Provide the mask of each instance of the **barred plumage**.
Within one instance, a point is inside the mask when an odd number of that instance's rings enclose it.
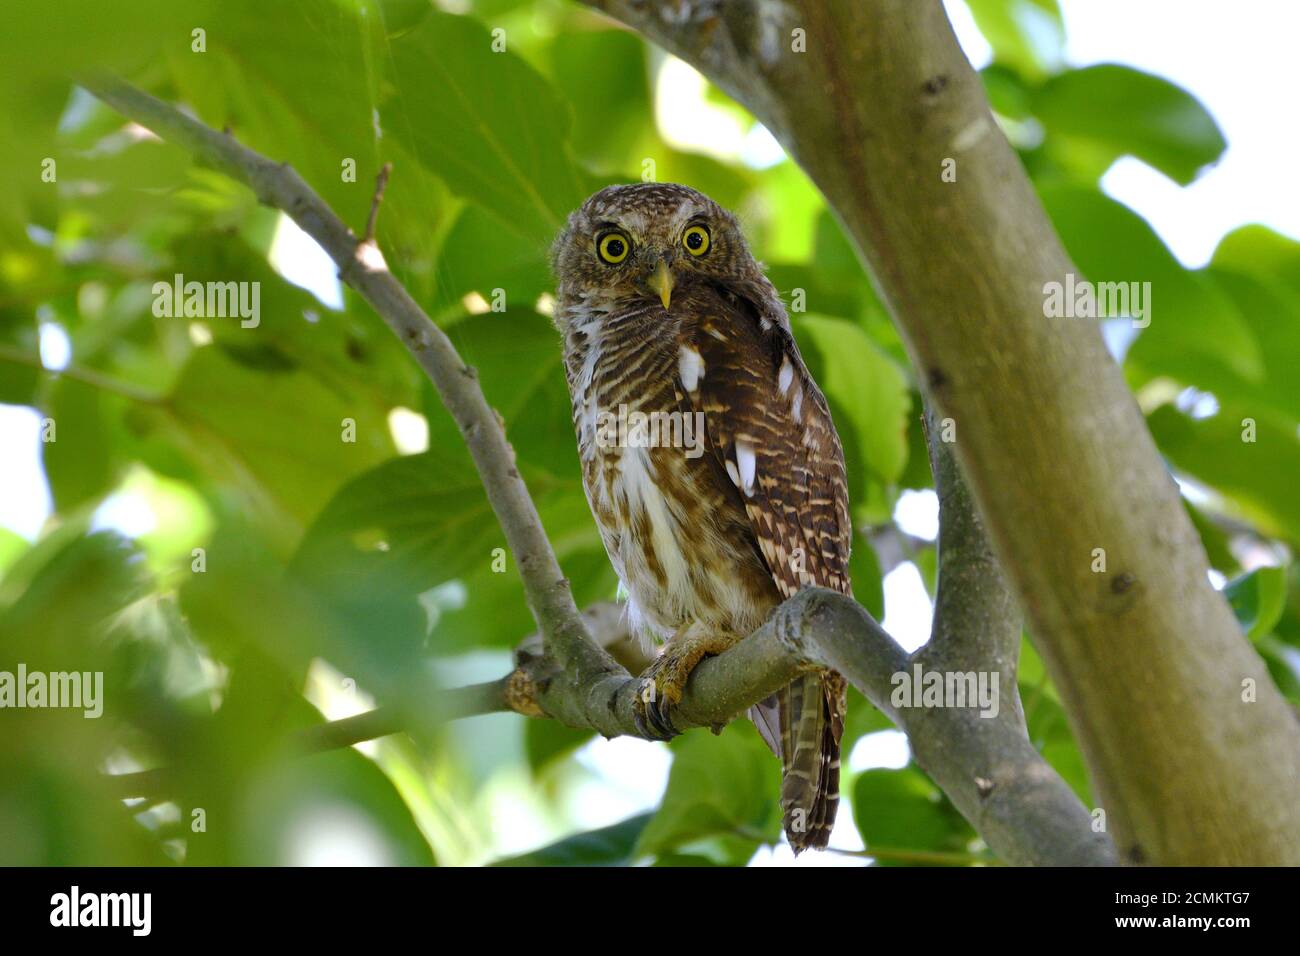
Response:
[[[562,333],[585,489],[607,551],[629,594],[629,611],[644,632],[668,641],[651,673],[656,694],[648,713],[649,726],[670,733],[670,709],[691,669],[704,654],[719,652],[753,631],[780,601],[811,583],[849,593],[848,565],[851,535],[842,451],[825,401],[799,355],[781,300],[750,254],[735,218],[697,191],[673,184],[643,184],[602,189],[573,214],[553,253],[558,286],[556,323]],[[794,849],[825,846],[836,810],[845,684],[838,674],[828,672],[802,677],[749,714],[783,764],[782,808],[785,830]],[[639,443],[637,430],[610,434],[621,408],[627,421],[635,411],[673,427],[671,442]]]

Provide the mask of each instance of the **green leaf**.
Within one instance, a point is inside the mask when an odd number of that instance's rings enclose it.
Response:
[[[374,117],[380,79],[375,61],[380,51],[379,25],[362,16],[355,4],[341,0],[277,4],[271,16],[262,0],[223,0],[210,6],[196,24],[206,30],[206,52],[192,52],[188,28],[158,47],[182,96],[208,124],[219,129],[228,126],[242,142],[275,159],[292,163],[347,223],[364,223],[380,161]],[[356,161],[355,181],[343,178],[344,159]]]
[[[525,749],[530,767],[535,775],[556,761],[568,756],[595,736],[595,731],[568,727],[556,720],[530,720],[525,723]]]
[[[548,50],[550,70],[558,92],[572,108],[574,119],[572,141],[577,154],[594,168],[619,168],[626,160],[631,146],[653,130],[646,43],[635,34],[623,29],[586,29],[557,33]]]
[[[487,400],[500,413],[519,461],[566,482],[577,482],[580,474],[568,392],[562,365],[562,346],[549,318],[527,308],[512,308],[502,313],[486,313],[465,319],[448,328],[448,335],[467,365],[474,367]],[[430,416],[430,447],[463,445],[463,439],[454,421],[444,411]]]
[[[510,647],[535,628],[523,597],[516,566],[462,441],[433,442],[428,453],[389,460],[341,488],[309,529],[293,562],[297,576],[329,600],[367,608],[374,603],[413,603],[418,596],[444,584],[452,588],[434,623],[432,642],[440,653],[487,646]],[[614,579],[578,479],[558,484],[535,472],[524,472],[545,526],[579,603],[614,597]],[[571,447],[570,429],[563,440]]]
[[[1120,156],[1133,155],[1183,185],[1190,183],[1204,167],[1218,161],[1228,144],[1211,115],[1198,100],[1179,87],[1159,77],[1122,66],[1105,64],[1064,72],[1048,80],[1032,95],[1031,110],[1045,127],[1055,156],[1068,163],[1072,151],[1087,152],[1102,170]]]
[[[853,806],[855,821],[869,854],[872,849],[947,851],[961,850],[975,836],[968,824],[927,777],[913,766],[899,770],[875,769],[865,771],[858,776],[854,789]]]
[[[28,542],[21,536],[6,528],[0,528],[0,581],[3,581],[6,570],[29,548]]]
[[[0,632],[6,636],[6,650],[17,652],[16,642],[30,638],[35,642],[26,653],[65,655],[72,652],[84,657],[103,634],[111,617],[140,595],[144,582],[140,557],[135,548],[114,532],[88,535],[49,536],[22,554],[6,574],[0,600],[9,606],[0,608]],[[32,671],[40,668],[28,657]]]
[[[216,348],[199,349],[188,363],[167,406],[170,414],[155,422],[184,446],[217,486],[240,502],[245,512],[267,520],[277,533],[294,538],[343,482],[395,453],[382,411],[366,398],[302,370],[276,371],[265,365],[258,369],[234,360]],[[354,440],[348,441],[348,421],[354,423]]]
[[[54,441],[42,443],[43,460],[56,509],[66,514],[84,504],[96,502],[111,489],[120,466],[119,447],[114,440],[111,424],[123,403],[120,399],[79,381],[61,378],[52,386],[50,398],[45,404],[54,427]]]
[[[36,368],[7,357],[3,352],[10,351],[19,356],[37,357],[39,353],[37,325],[30,314],[25,314],[18,308],[0,307],[0,356],[0,404],[29,405],[34,403],[40,374]],[[4,283],[0,281],[0,295],[9,292]]]
[[[433,865],[433,854],[410,812],[391,782],[373,763],[351,748],[282,762],[253,779],[238,808],[235,864],[261,866],[356,864],[359,858],[372,865]],[[201,843],[202,835],[191,838]]]
[[[1236,557],[1231,553],[1228,533],[1202,510],[1184,498],[1183,502],[1184,508],[1197,531],[1210,561],[1211,567],[1225,574],[1234,574],[1239,565]]]
[[[642,814],[600,829],[577,834],[529,853],[496,861],[492,866],[505,867],[562,866],[623,866],[632,862],[637,841],[651,819],[652,814]]]
[[[1094,806],[1087,768],[1056,690],[1042,669],[1042,661],[1026,640],[1024,647],[1032,666],[1021,673],[1020,694],[1025,707],[1027,727],[1031,741],[1047,762],[1070,786],[1085,806]]]
[[[1300,378],[1293,373],[1300,364],[1300,295],[1282,282],[1214,266],[1201,272],[1234,304],[1258,343],[1264,372],[1262,377],[1249,379],[1218,375],[1203,378],[1196,384],[1211,391],[1222,401],[1249,408],[1265,405],[1293,421],[1300,422]]]
[[[883,619],[884,611],[883,579],[877,555],[871,543],[865,535],[855,533],[853,537],[849,571],[854,599],[865,608],[877,620]]]
[[[1230,582],[1223,591],[1244,631],[1251,640],[1255,641],[1271,632],[1283,614],[1286,601],[1286,569],[1279,567],[1262,567]]]
[[[1300,542],[1300,500],[1295,496],[1294,476],[1300,473],[1300,443],[1293,423],[1284,423],[1225,404],[1217,415],[1197,421],[1164,404],[1152,412],[1146,419],[1159,448],[1179,470],[1196,478],[1225,497],[1232,511],[1256,524],[1257,529],[1267,535],[1285,537],[1293,543]]]
[[[779,795],[780,767],[748,721],[731,723],[716,737],[700,733],[685,734],[671,742],[674,759],[663,803],[640,836],[636,855],[663,854],[699,840],[720,835],[749,835],[755,846],[761,841],[776,843],[780,828]]]
[[[1285,643],[1271,636],[1267,635],[1258,640],[1255,647],[1265,661],[1270,677],[1294,708],[1300,708],[1300,650],[1291,644]]]
[[[293,562],[296,573],[324,593],[402,597],[410,599],[432,587],[490,562],[491,549],[501,538],[481,484],[461,448],[459,454],[446,455],[434,450],[424,454],[390,459],[340,488],[309,529]]]
[[[980,76],[992,109],[1003,116],[1019,120],[1027,119],[1030,114],[1030,90],[1023,78],[1015,71],[997,63],[993,63],[980,71]]]
[[[130,4],[108,5],[92,0],[63,0],[56,12],[35,4],[11,5],[6,11],[5,30],[0,35],[0,59],[7,63],[6,78],[53,76],[64,78],[93,68],[123,74],[157,60],[160,45],[170,41],[188,50],[192,25],[202,20],[195,17],[210,12],[209,4],[168,0],[134,0]]]
[[[585,188],[566,144],[570,116],[544,79],[512,52],[492,52],[493,38],[483,26],[468,18],[434,12],[414,30],[391,43],[397,95],[383,105],[387,131],[408,148],[421,164],[442,178],[454,192],[496,215],[501,223],[544,249],[572,211],[585,197]]]
[[[861,469],[848,468],[852,498],[866,500],[868,473],[888,485],[898,481],[907,461],[907,420],[912,404],[904,372],[872,342],[861,327],[851,322],[811,315],[795,315],[791,321],[809,365],[816,364],[814,375],[829,400],[848,457],[850,444],[859,451]]]
[[[1300,243],[1263,225],[1254,224],[1240,227],[1225,235],[1216,248],[1212,261],[1213,266],[1266,279],[1276,280],[1287,284],[1293,293],[1300,295]]]
[[[431,5],[425,0],[380,0],[379,5],[386,35],[391,38],[401,35],[417,26],[431,10]]]
[[[1091,282],[1150,283],[1147,310],[1148,327],[1143,328],[1126,356],[1126,365],[1146,378],[1163,375],[1213,392],[1219,385],[1263,381],[1265,370],[1260,345],[1234,303],[1208,277],[1183,269],[1143,218],[1095,189],[1064,185],[1040,187],[1040,195],[1074,262]],[[1089,321],[1085,319],[1061,319],[1057,321]]]
[[[471,205],[465,208],[455,222],[442,246],[439,262],[438,300],[448,305],[460,300],[466,293],[477,291],[486,302],[493,303],[496,290],[502,290],[507,305],[519,311],[530,310],[541,293],[553,287],[545,248],[502,226],[498,219],[477,206]],[[551,346],[557,357],[560,351],[556,337],[551,336]]]
[[[1058,68],[1064,57],[1065,34],[1063,21],[1057,0],[967,0],[967,4],[979,28],[993,48],[996,60],[1012,65],[1028,76],[1038,76]]]
[[[856,318],[885,317],[885,309],[877,296],[853,248],[835,218],[823,207],[815,215],[812,227],[812,249],[806,262],[778,262],[769,267],[768,274],[780,293],[795,307],[795,294],[802,294],[803,309],[819,315],[829,315]],[[794,189],[792,197],[805,205],[810,201],[800,190]],[[795,184],[802,187],[802,180]]]

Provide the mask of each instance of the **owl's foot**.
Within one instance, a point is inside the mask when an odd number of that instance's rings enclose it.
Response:
[[[633,714],[634,721],[642,735],[651,739],[668,740],[680,733],[671,721],[671,711],[681,700],[683,689],[692,671],[704,657],[724,651],[736,642],[735,637],[709,633],[690,627],[668,642],[659,656],[640,676],[640,685]]]

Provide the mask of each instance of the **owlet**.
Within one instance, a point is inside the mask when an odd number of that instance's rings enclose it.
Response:
[[[587,498],[611,561],[623,583],[634,627],[667,643],[642,679],[653,682],[639,716],[647,735],[667,737],[675,733],[670,716],[691,670],[704,656],[721,652],[750,634],[780,602],[808,584],[848,593],[851,532],[842,449],[823,396],[801,359],[781,300],[750,252],[735,217],[700,192],[680,185],[651,183],[608,187],[596,193],[571,215],[552,252],[558,286],[555,320],[563,339],[566,372]],[[808,673],[748,712],[783,766],[782,805],[784,829],[794,850],[826,846],[838,803],[839,749],[845,711],[845,681],[834,672]]]

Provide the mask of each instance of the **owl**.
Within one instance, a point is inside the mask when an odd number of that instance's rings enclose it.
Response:
[[[824,397],[801,359],[782,301],[750,252],[736,218],[702,193],[682,185],[650,183],[605,187],[570,216],[551,253],[557,284],[555,322],[560,333],[585,492],[609,558],[622,581],[633,625],[664,647],[645,674],[637,721],[649,737],[673,736],[672,710],[691,671],[702,658],[729,648],[757,628],[777,605],[806,585],[819,585],[848,594],[851,533],[842,449]],[[827,670],[802,676],[748,713],[783,765],[781,797],[784,830],[795,851],[826,846],[838,803],[839,752],[845,709],[845,681]]]

